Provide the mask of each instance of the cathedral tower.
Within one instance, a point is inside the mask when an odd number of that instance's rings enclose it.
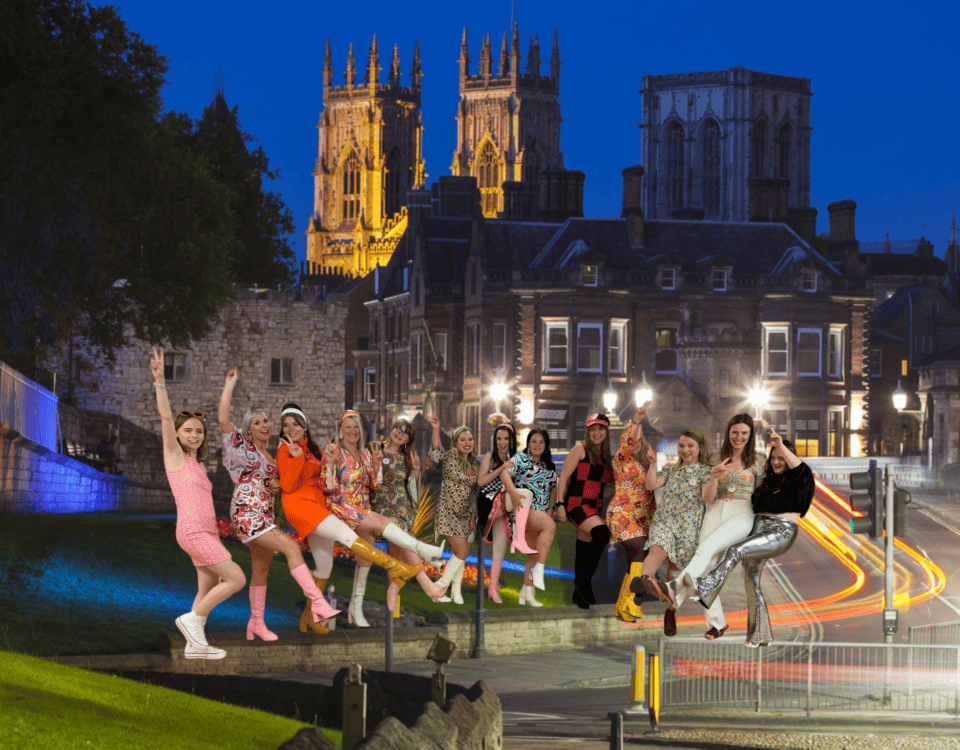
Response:
[[[421,77],[419,46],[415,43],[409,87],[402,87],[398,47],[394,47],[386,84],[381,83],[378,43],[374,34],[362,83],[358,83],[352,44],[348,52],[343,86],[333,86],[334,72],[329,38],[327,42],[322,74],[324,108],[320,114],[318,158],[314,172],[314,213],[308,229],[308,261],[321,269],[363,276],[379,264],[385,266],[406,227],[406,191],[423,187],[426,176],[422,154]]]
[[[554,34],[549,76],[541,75],[540,45],[537,36],[530,40],[525,69],[521,68],[519,28],[514,24],[510,41],[503,35],[497,72],[493,74],[493,55],[489,32],[483,37],[477,74],[471,74],[467,32],[464,27],[460,60],[460,99],[457,117],[457,145],[451,169],[454,176],[476,176],[480,190],[484,217],[495,217],[504,210],[503,181],[537,182],[542,172],[563,169],[563,161],[560,149],[560,106],[559,101],[560,63],[559,46],[556,30]]]

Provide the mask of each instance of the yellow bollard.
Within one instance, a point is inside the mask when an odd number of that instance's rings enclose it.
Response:
[[[649,661],[649,696],[648,705],[651,731],[655,732],[658,731],[658,725],[660,705],[660,663],[659,654],[651,654]]]
[[[401,606],[400,603],[400,595],[398,592],[397,601],[397,606],[396,610],[392,613],[393,619],[399,619],[400,617]]]
[[[642,646],[634,646],[634,660],[633,669],[631,677],[631,700],[633,704],[641,704],[644,700],[644,678],[645,656],[645,648]]]

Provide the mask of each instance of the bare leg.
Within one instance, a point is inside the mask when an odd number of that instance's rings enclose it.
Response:
[[[205,595],[194,602],[193,611],[198,616],[207,617],[214,607],[242,589],[246,584],[246,577],[239,565],[232,560],[227,560],[220,563],[202,568],[198,568],[198,577],[201,591],[207,582],[211,581],[211,576],[216,577],[217,583],[208,589]]]

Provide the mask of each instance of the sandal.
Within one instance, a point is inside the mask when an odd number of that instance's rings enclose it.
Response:
[[[675,636],[677,632],[676,609],[672,607],[664,611],[664,625],[663,629],[664,635],[670,637]]]
[[[721,637],[728,630],[729,626],[728,624],[719,630],[715,627],[713,627],[705,633],[705,638],[708,640],[714,640]]]

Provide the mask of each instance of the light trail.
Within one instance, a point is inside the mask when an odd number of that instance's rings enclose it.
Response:
[[[818,480],[814,500],[807,515],[800,520],[800,532],[805,533],[830,554],[852,575],[852,582],[835,592],[809,600],[793,601],[768,607],[772,625],[806,625],[813,619],[823,622],[859,617],[884,611],[884,591],[854,598],[865,586],[871,570],[884,571],[885,556],[880,539],[876,542],[849,533],[848,518],[863,515],[851,509],[849,502]],[[910,559],[912,568],[921,570],[922,575],[919,579],[902,562],[894,561],[895,588],[893,606],[898,609],[907,609],[937,596],[946,586],[946,575],[935,563],[901,539],[894,539],[895,547]],[[625,628],[642,629],[662,627],[662,617],[623,624]],[[746,609],[726,614],[731,627],[746,627]],[[702,615],[677,617],[678,626],[702,622]]]

